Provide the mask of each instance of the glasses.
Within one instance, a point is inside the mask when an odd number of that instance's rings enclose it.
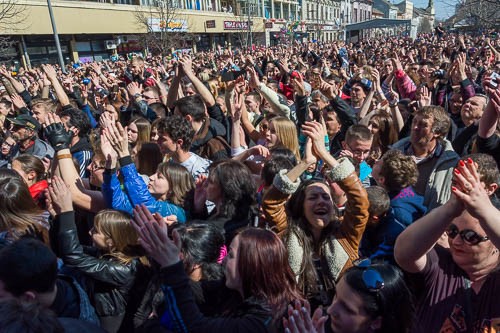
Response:
[[[459,231],[457,227],[453,224],[451,224],[446,232],[448,236],[452,239],[454,239],[459,234],[463,241],[470,245],[476,245],[482,242],[489,240],[489,236],[481,236],[474,231],[469,229],[466,229]]]
[[[11,144],[9,144],[9,143],[5,141],[0,145],[11,148],[12,147],[16,144],[15,143]]]
[[[347,146],[354,156],[360,156],[358,157],[368,156],[370,154],[371,150],[371,148],[367,150],[363,150],[359,149],[353,150],[350,145],[347,144],[347,142],[346,142],[346,146]]]
[[[376,269],[372,267],[372,262],[369,258],[359,259],[353,262],[353,266],[364,269],[362,276],[363,283],[368,291],[372,292],[377,292],[384,288],[385,283],[380,273]]]

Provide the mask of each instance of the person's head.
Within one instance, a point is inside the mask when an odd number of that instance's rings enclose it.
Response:
[[[469,158],[477,164],[477,171],[480,177],[480,180],[483,186],[486,190],[489,196],[495,194],[499,187],[500,181],[500,174],[498,166],[495,160],[492,155],[480,153],[476,153],[460,157],[466,164]]]
[[[382,158],[375,163],[372,170],[372,175],[378,185],[382,186],[389,192],[398,192],[405,188],[416,184],[418,177],[418,170],[415,160],[410,156],[404,155],[401,151],[395,150],[388,150],[382,157]]]
[[[461,118],[464,124],[468,126],[472,124],[476,121],[480,119],[486,107],[487,103],[487,97],[484,95],[476,95],[466,100],[462,107],[460,112]]]
[[[224,235],[221,229],[210,223],[191,223],[187,225],[181,225],[176,229],[180,237],[181,245],[181,255],[185,270],[192,280],[217,280],[222,278],[224,274],[224,268],[219,261],[220,256],[225,243]]]
[[[300,160],[298,137],[296,126],[294,122],[285,117],[274,117],[270,122],[269,127],[269,131],[267,132],[266,141],[268,147],[271,148],[278,146],[281,146],[290,149]]]
[[[366,87],[360,82],[355,82],[352,86],[350,93],[351,101],[354,103],[362,103],[366,97],[367,95]]]
[[[47,98],[37,98],[32,101],[31,109],[33,114],[33,116],[40,124],[44,124],[46,120],[47,115],[50,113],[54,113],[56,110],[57,106],[51,99]]]
[[[179,115],[187,119],[190,123],[195,122],[199,123],[203,121],[206,117],[206,107],[204,102],[200,95],[193,95],[184,97],[178,100],[174,104],[174,114]]]
[[[232,160],[227,160],[212,165],[206,183],[207,199],[215,203],[216,207],[217,215],[232,219],[241,220],[249,217],[250,210],[255,202],[256,187],[250,170],[242,163]]]
[[[29,187],[36,183],[46,178],[46,174],[45,167],[41,160],[35,156],[26,154],[22,154],[14,158],[12,162],[12,169],[19,173]]]
[[[326,126],[327,134],[330,138],[332,138],[341,130],[342,126],[341,122],[336,112],[333,108],[327,107],[325,108],[324,108],[322,113],[324,121]]]
[[[453,219],[447,230],[448,240],[450,247],[450,252],[455,263],[469,274],[488,269],[492,269],[492,265],[495,269],[500,258],[498,249],[487,236],[478,219],[474,218],[468,211],[464,210],[461,215]]]
[[[1,99],[0,102],[0,114],[5,115],[3,116],[8,116],[8,115],[13,113],[12,102],[6,99]]]
[[[456,92],[451,95],[449,103],[449,110],[451,114],[456,114],[460,113],[463,105],[463,98],[461,93],[460,92]]]
[[[439,106],[424,106],[416,112],[413,119],[410,137],[410,141],[414,148],[423,149],[429,149],[435,146],[438,141],[445,138],[451,125],[451,119],[443,108]]]
[[[159,102],[154,102],[150,104],[149,103],[149,108],[155,113],[158,118],[165,118],[167,115],[167,107],[163,104]]]
[[[93,150],[93,154],[91,162],[86,169],[90,172],[89,178],[89,182],[92,186],[101,187],[103,182],[103,178],[105,167],[106,158],[103,153],[100,147],[100,138],[95,140],[91,140]]]
[[[225,261],[226,285],[229,289],[238,290],[244,299],[252,296],[266,301],[271,307],[276,319],[282,316],[288,304],[295,299],[302,299],[293,273],[289,265],[287,251],[281,239],[272,231],[254,228],[248,228],[240,232],[232,241]]]
[[[94,225],[90,232],[94,246],[107,253],[113,256],[123,263],[128,264],[135,258],[143,256],[144,252],[138,242],[138,236],[131,222],[132,217],[125,212],[111,209],[106,209],[100,211],[94,218]]]
[[[379,186],[371,186],[366,189],[370,205],[368,210],[369,214],[369,225],[375,225],[389,212],[390,208],[390,200],[389,196],[387,192],[383,187]]]
[[[8,156],[12,152],[12,148],[16,145],[16,141],[11,137],[13,136],[6,136],[4,140],[2,141],[1,146],[1,154],[4,156]]]
[[[89,118],[87,114],[82,111],[77,109],[72,108],[70,109],[66,109],[61,111],[60,115],[61,121],[65,126],[66,130],[72,130],[74,135],[81,138],[86,136],[90,133],[91,127]]]
[[[372,133],[369,128],[363,125],[357,125],[357,124],[349,127],[346,133],[344,144],[344,148],[352,153],[355,160],[360,163],[366,159],[370,155],[373,138]]]
[[[130,62],[130,72],[135,76],[142,75],[144,70],[144,61],[142,57],[136,56],[138,57],[134,57]]]
[[[276,175],[279,171],[284,169],[291,170],[294,166],[291,161],[287,158],[283,157],[274,157],[269,160],[265,162],[261,172],[261,178],[263,182],[264,186],[271,186]]]
[[[322,110],[328,106],[330,102],[328,98],[322,93],[318,90],[316,90],[311,93],[311,104],[315,106],[318,110]]]
[[[248,112],[260,113],[260,109],[262,98],[259,93],[255,92],[252,92],[245,95],[245,104],[247,108]]]
[[[362,262],[359,267],[355,266],[346,271],[336,286],[336,294],[334,300],[327,310],[331,323],[331,328],[333,333],[400,332],[404,333],[409,331],[413,322],[414,308],[411,293],[405,283],[403,273],[395,266],[383,263],[377,264],[366,264]]]
[[[304,236],[311,238],[314,236],[316,241],[318,241],[318,235],[327,234],[336,227],[338,212],[334,204],[330,187],[323,181],[315,179],[311,179],[301,183],[297,190],[292,195],[286,204],[286,209],[289,220],[289,224],[291,228],[304,234]]]
[[[148,185],[148,190],[152,195],[161,200],[167,200],[172,203],[181,207],[185,205],[187,199],[191,196],[194,189],[194,184],[192,176],[187,169],[178,163],[165,162],[158,165],[157,171],[150,178]]]
[[[34,302],[25,302],[15,299],[0,302],[0,325],[2,333],[17,333],[21,332],[28,333],[64,333],[65,331],[63,327],[57,318],[54,312],[41,305]]]
[[[12,138],[18,143],[37,138],[37,133],[41,126],[39,122],[34,118],[26,114],[22,114],[14,118],[9,118],[11,125],[10,129]]]
[[[141,144],[144,142],[148,142],[150,139],[151,126],[150,122],[146,119],[142,117],[136,117],[132,118],[127,127],[127,131],[128,141],[131,145]]]
[[[145,88],[144,87],[144,91],[142,95],[143,98],[146,102],[149,105],[160,102],[160,97],[159,99],[160,94],[158,89],[157,87],[153,87],[149,86]]]
[[[180,150],[188,152],[191,146],[195,134],[194,130],[188,120],[181,116],[177,115],[174,115],[167,118],[159,120],[156,124],[158,132],[158,144],[163,154],[174,153]]]
[[[398,140],[398,133],[394,125],[393,121],[392,116],[384,112],[385,113],[378,113],[371,117],[369,121],[368,127],[374,136],[374,143],[383,151]]]
[[[7,232],[10,238],[15,240],[26,235],[44,235],[41,225],[35,221],[40,218],[41,212],[32,197],[26,183],[16,171],[7,169],[0,169],[0,232]]]
[[[58,272],[56,255],[43,243],[35,239],[27,237],[16,241],[6,246],[0,250],[0,300],[15,299],[42,302],[47,307],[51,305],[45,296],[54,292]]]
[[[135,162],[136,167],[139,174],[150,176],[156,172],[158,165],[162,162],[163,158],[160,148],[157,143],[151,142],[146,142],[141,145],[139,150],[136,155]]]

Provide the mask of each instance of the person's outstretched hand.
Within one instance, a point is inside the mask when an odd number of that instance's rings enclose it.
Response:
[[[168,224],[158,215],[153,216],[145,205],[144,205],[134,207],[134,215],[132,223],[139,237],[139,242],[144,249],[162,268],[173,265],[180,261],[180,249],[181,245],[180,238],[177,232],[174,230],[172,234],[173,239],[170,239],[168,235]]]
[[[324,333],[324,327],[326,320],[327,322],[328,317],[322,315],[322,307],[317,308],[311,318],[310,310],[311,311],[309,302],[305,300],[303,306],[301,302],[296,300],[293,307],[289,304],[287,313],[289,319],[283,318],[283,324],[286,333]]]
[[[128,138],[126,128],[123,128],[119,122],[114,123],[110,123],[108,127],[106,127],[106,131],[103,131],[103,133],[106,137],[109,142],[118,155],[119,159],[130,155],[128,143]]]
[[[71,130],[67,131],[64,126],[61,122],[58,116],[53,115],[49,113],[47,117],[46,123],[49,124],[44,128],[45,135],[47,139],[52,146],[56,152],[65,149],[69,148],[70,143],[72,138],[74,134]]]
[[[51,183],[48,188],[48,193],[49,191],[52,206],[56,214],[60,214],[66,212],[73,211],[72,195],[68,187],[60,177],[54,176],[51,181]]]

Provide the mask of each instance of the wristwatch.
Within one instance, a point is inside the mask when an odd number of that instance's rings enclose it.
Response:
[[[133,95],[134,99],[136,99],[143,96],[141,95],[143,94],[137,93],[135,95],[134,93],[134,97]]]

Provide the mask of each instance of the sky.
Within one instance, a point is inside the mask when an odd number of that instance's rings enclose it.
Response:
[[[434,0],[435,9],[436,15],[436,19],[447,19],[455,13],[455,6],[458,1],[456,0]],[[414,4],[414,6],[421,8],[426,8],[428,4],[428,0],[411,0]],[[399,0],[392,0],[393,3],[399,3]]]

